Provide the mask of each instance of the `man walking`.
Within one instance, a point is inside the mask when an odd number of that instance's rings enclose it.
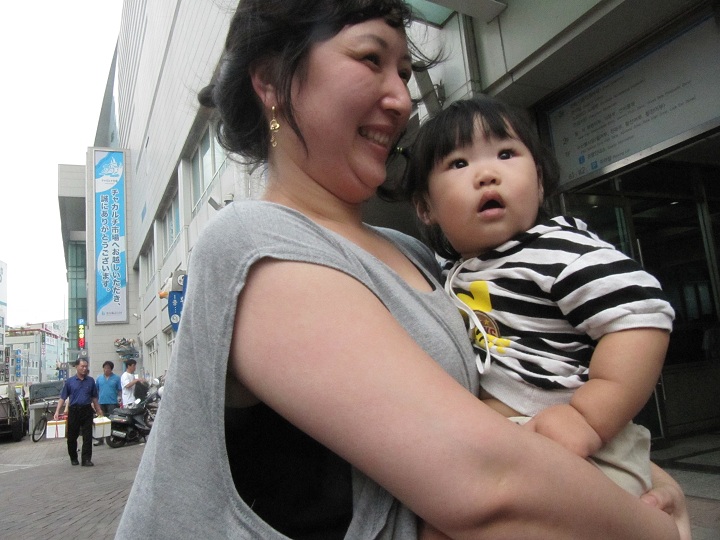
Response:
[[[67,424],[67,447],[72,465],[78,465],[77,444],[78,435],[82,435],[83,441],[81,454],[82,460],[82,466],[93,467],[92,456],[92,442],[93,414],[94,409],[101,417],[102,411],[98,402],[98,394],[94,379],[88,375],[88,359],[78,359],[76,363],[76,375],[66,380],[61,393],[54,416],[55,421],[59,418],[59,414],[66,400],[70,402]]]
[[[119,376],[113,373],[114,365],[113,361],[105,361],[103,364],[103,375],[99,376],[96,382],[98,393],[99,404],[104,416],[108,416],[119,406],[121,391],[121,381]],[[104,444],[104,438],[99,438],[94,446],[99,446]]]
[[[144,382],[144,380],[135,375],[137,361],[133,359],[128,359],[126,362],[126,370],[121,377],[122,393],[122,403],[123,407],[127,407],[134,402],[134,386],[140,382]]]

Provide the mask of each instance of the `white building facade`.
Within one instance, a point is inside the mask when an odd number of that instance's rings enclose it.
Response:
[[[64,333],[65,320],[45,323],[29,324],[22,327],[8,327],[5,338],[5,346],[8,358],[7,367],[7,381],[23,385],[27,388],[34,383],[63,379],[66,374],[63,367],[67,362],[68,352],[67,339]]]
[[[0,383],[9,380],[10,374],[10,366],[5,351],[5,327],[7,315],[7,264],[0,260]]]

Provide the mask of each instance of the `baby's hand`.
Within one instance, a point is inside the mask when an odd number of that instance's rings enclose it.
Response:
[[[570,405],[556,405],[541,411],[525,424],[526,427],[557,442],[575,454],[586,459],[600,449],[603,443],[600,437],[579,412]]]

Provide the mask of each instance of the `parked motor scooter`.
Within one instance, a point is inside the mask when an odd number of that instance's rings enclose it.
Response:
[[[152,400],[148,402],[147,407],[147,413],[146,422],[151,428],[155,418],[161,400],[164,389],[164,376],[162,375],[158,378],[153,380],[153,387],[156,392],[156,397]]]
[[[153,384],[142,399],[136,398],[135,402],[126,408],[116,408],[109,417],[111,422],[110,429],[110,434],[106,439],[107,444],[112,448],[119,448],[128,443],[145,441],[151,430],[157,408],[152,406],[159,398],[159,391],[161,387],[158,379],[154,379]]]

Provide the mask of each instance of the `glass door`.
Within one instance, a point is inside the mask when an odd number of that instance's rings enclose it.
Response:
[[[665,365],[675,367],[704,361],[708,351],[703,349],[708,329],[718,323],[716,295],[712,270],[718,271],[714,239],[717,225],[716,202],[708,191],[714,193],[716,182],[708,188],[708,182],[698,170],[683,163],[656,161],[598,184],[563,193],[561,201],[564,213],[584,220],[590,229],[638,262],[660,282],[676,313],[672,335]],[[651,399],[636,420],[650,429],[654,438],[664,438],[666,430],[665,409],[666,389],[662,377]]]

